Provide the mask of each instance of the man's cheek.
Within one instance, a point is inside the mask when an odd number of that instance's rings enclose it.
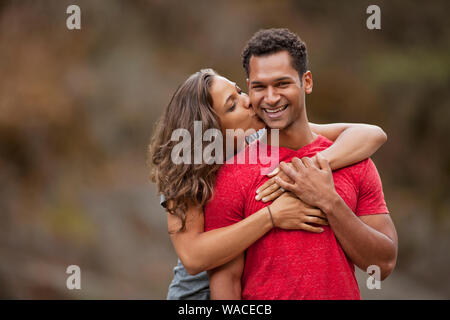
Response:
[[[259,108],[259,106],[261,102],[261,97],[257,94],[251,94],[249,95],[250,101],[250,102],[253,106],[255,109]]]

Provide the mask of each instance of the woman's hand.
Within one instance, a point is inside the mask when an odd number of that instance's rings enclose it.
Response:
[[[255,198],[257,201],[261,200],[264,202],[268,202],[273,200],[277,198],[286,191],[278,185],[275,180],[275,177],[278,177],[293,184],[293,182],[284,172],[277,167],[276,169],[267,175],[270,179],[264,183],[261,187],[256,190],[257,194]],[[293,166],[290,162],[285,164]]]
[[[275,226],[284,229],[296,229],[319,233],[323,232],[323,228],[315,226],[313,225],[328,225],[328,221],[325,214],[319,209],[311,207],[299,199],[289,192],[285,192],[270,205],[270,209],[272,213],[273,221]]]

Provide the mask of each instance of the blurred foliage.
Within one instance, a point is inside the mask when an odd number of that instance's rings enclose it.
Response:
[[[450,150],[448,146],[450,111],[450,34],[448,1],[418,2],[402,1],[377,1],[382,13],[382,30],[368,30],[365,26],[367,7],[372,1],[223,1],[80,1],[82,30],[70,31],[66,28],[66,9],[73,1],[0,1],[0,178],[3,184],[0,194],[0,256],[0,298],[164,298],[176,258],[167,233],[164,211],[159,207],[154,187],[148,183],[146,163],[146,147],[155,122],[177,86],[190,74],[202,68],[211,67],[245,87],[245,75],[240,62],[240,53],[246,40],[260,28],[287,27],[299,34],[307,44],[311,69],[314,76],[314,93],[307,98],[308,114],[312,122],[365,122],[379,125],[387,132],[389,141],[374,157],[383,180],[385,195],[399,234],[400,253],[396,271],[387,281],[399,274],[418,284],[418,296],[430,291],[441,297],[450,297],[449,255],[450,235]],[[82,291],[70,291],[65,288],[66,269],[69,264],[78,264],[82,271]],[[399,284],[397,299],[409,295]]]

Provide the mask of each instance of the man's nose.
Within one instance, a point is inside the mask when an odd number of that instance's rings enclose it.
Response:
[[[271,106],[276,106],[278,103],[280,99],[280,95],[273,88],[269,86],[267,89],[267,93],[265,97],[265,103]]]

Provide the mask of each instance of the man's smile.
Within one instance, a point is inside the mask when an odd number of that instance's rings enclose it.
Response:
[[[262,109],[267,116],[272,119],[281,117],[289,105],[290,104],[285,104],[280,107],[276,108],[262,108]]]

